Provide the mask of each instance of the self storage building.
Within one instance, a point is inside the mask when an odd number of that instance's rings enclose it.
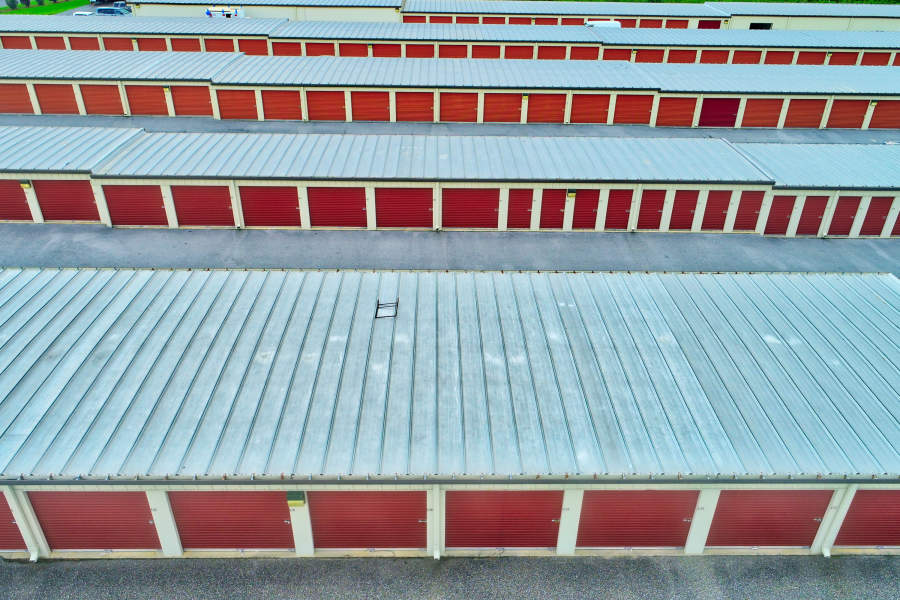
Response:
[[[399,21],[402,0],[241,0],[231,3],[219,3],[201,0],[138,0],[129,4],[137,17],[208,17],[207,11],[226,10],[230,12],[229,17],[272,18],[298,20],[355,21]]]
[[[400,555],[653,553],[896,551],[900,543],[900,424],[898,420],[900,285],[893,275],[771,274],[630,274],[38,269],[0,270],[0,538],[5,556],[57,557],[92,556]]]

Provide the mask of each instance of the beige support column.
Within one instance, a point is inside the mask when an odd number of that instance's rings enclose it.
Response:
[[[147,490],[146,495],[163,554],[167,557],[180,557],[183,553],[180,537],[168,497],[168,493],[164,490]]]
[[[260,89],[255,89],[254,94],[255,98],[254,99],[256,108],[257,116],[257,120],[261,121],[265,120],[263,104],[262,97],[262,93]]]
[[[676,190],[671,188],[666,190],[660,223],[660,231],[664,232],[669,230],[670,226],[671,217],[674,205],[674,199]]]
[[[221,118],[218,101],[217,90],[211,86],[210,89],[211,99],[212,115],[214,119],[220,120]],[[303,103],[303,107],[305,108],[305,103]]]
[[[632,195],[631,203],[628,222],[628,231],[635,231],[637,228],[642,197],[643,187],[642,185],[638,185]]]
[[[396,122],[397,120],[396,91],[391,90],[393,91],[389,91],[389,116],[390,122]]]
[[[817,233],[817,237],[825,237],[830,228],[839,195],[840,194],[834,193],[829,196],[818,232]]]
[[[740,128],[743,121],[744,116],[746,108],[747,100],[747,96],[742,96],[739,102],[739,106],[735,122],[735,128]]]
[[[870,101],[865,114],[862,125],[861,124],[861,129],[865,130],[869,129],[875,108],[877,105],[877,101]]]
[[[892,204],[886,217],[886,220],[881,233],[881,237],[890,237],[898,218],[898,213],[900,213],[900,201],[896,195],[892,201]]]
[[[580,490],[564,490],[562,506],[560,517],[556,553],[557,555],[568,556],[574,555],[576,546],[584,491]]]
[[[433,107],[434,115],[434,122],[440,122],[440,92],[435,90],[434,95]]]
[[[567,190],[566,195],[563,212],[563,231],[571,231],[573,222],[576,193],[575,189],[571,191]]]
[[[174,229],[179,227],[179,225],[172,192],[170,185],[161,185],[160,187],[164,205],[164,209],[166,214],[169,229]]]
[[[600,191],[596,215],[595,226],[595,231],[603,231],[605,228],[605,223],[608,205],[609,196],[610,192],[609,188],[605,188]]]
[[[301,222],[301,229],[310,229],[311,227],[310,216],[306,186],[300,184],[297,188],[299,207]]]
[[[118,88],[123,109],[124,116],[130,116],[131,114],[130,105],[124,83],[118,81]]]
[[[175,114],[174,104],[171,92],[170,86],[167,85],[163,87],[165,101],[167,109],[168,116],[172,117],[176,115]],[[214,113],[218,119],[218,106],[217,101],[214,105]]]
[[[854,238],[859,237],[860,232],[869,208],[872,197],[871,193],[862,197],[849,234],[849,237]]]
[[[788,97],[783,100],[782,106],[777,125],[777,128],[781,129],[784,128],[784,123],[785,123],[789,105],[790,105],[791,98]]]
[[[477,110],[476,123],[484,123],[484,100],[485,100],[483,91],[479,91],[477,94]]]
[[[695,105],[694,112],[692,118],[692,122],[691,127],[694,128],[698,127],[704,97],[701,93],[697,98]]]
[[[345,90],[344,93],[345,117],[345,122],[351,122],[353,119],[352,100],[352,96],[350,90]]]
[[[35,562],[40,558],[47,558],[50,554],[50,549],[36,515],[26,493],[11,486],[2,486],[2,492],[25,543],[30,556],[30,561]]]
[[[234,181],[230,181],[228,186],[234,222],[236,228],[242,228],[245,226],[244,222],[241,199],[239,191]]]
[[[32,216],[33,223],[43,223],[44,221],[41,208],[37,198],[35,190],[32,183],[29,181],[26,183],[20,183],[26,198],[26,200]]]
[[[614,120],[616,105],[617,94],[613,93],[610,93],[610,98],[609,102],[607,119],[606,124],[611,126],[614,122]]]
[[[691,519],[691,523],[685,545],[685,554],[702,554],[706,545],[708,535],[714,516],[720,492],[716,489],[705,489],[700,491],[693,515]]]
[[[372,230],[377,229],[377,225],[376,216],[377,218],[376,205],[375,190],[374,186],[365,186],[365,205],[367,224],[367,229]]]
[[[823,114],[818,127],[820,129],[825,128],[830,116],[834,100],[833,95],[827,99]]]
[[[787,229],[786,234],[787,237],[795,237],[806,199],[806,194],[797,194],[792,210]]]
[[[700,232],[702,229],[702,223],[709,193],[709,189],[702,189],[698,195],[693,219],[691,229],[692,232]]]
[[[444,497],[443,490],[440,485],[433,485],[426,495],[427,501],[426,533],[427,545],[427,552],[431,553],[435,561],[439,560],[444,551],[444,542],[443,538],[444,522]]]
[[[659,93],[654,93],[651,110],[650,120],[649,122],[651,126],[656,127],[656,121],[658,113],[659,103],[660,97]]]
[[[851,484],[846,487],[835,491],[827,509],[821,525],[811,547],[811,551],[815,553],[821,552],[825,557],[831,557],[831,550],[858,489],[858,484]]]
[[[738,190],[736,191],[732,190],[730,195],[728,208],[726,212],[726,218],[723,231],[727,233],[733,232],[734,228],[734,224],[739,206],[742,190]]]
[[[109,227],[112,227],[111,217],[109,211],[102,185],[92,180],[90,182],[101,223]]]
[[[774,194],[772,190],[767,190],[762,201],[755,229],[756,233],[761,235],[764,234],[766,225],[771,208]]]
[[[566,100],[564,112],[564,120],[563,122],[567,124],[571,122],[571,116],[573,97],[573,92],[569,90],[566,94]]]
[[[433,202],[432,206],[433,220],[433,230],[440,230],[442,227],[442,189],[440,185],[435,185],[433,188]]]
[[[301,88],[299,91],[301,100],[300,104],[301,106],[301,121],[309,121],[308,112],[308,99],[305,88]]]
[[[500,189],[500,193],[498,211],[498,230],[503,231],[507,230],[509,202],[509,188],[504,187]]]
[[[531,215],[530,228],[532,231],[536,231],[540,229],[540,222],[543,188],[537,188],[533,190],[532,201],[532,210]]]
[[[296,555],[310,557],[314,555],[314,544],[306,492],[292,492],[287,492],[287,499],[290,516],[290,520],[294,541],[294,547]]]
[[[35,91],[34,84],[30,82],[25,83],[34,114],[41,115],[42,111]]]
[[[520,117],[520,123],[523,124],[527,123],[528,107],[529,98],[529,94],[525,93],[522,95],[522,99]]]

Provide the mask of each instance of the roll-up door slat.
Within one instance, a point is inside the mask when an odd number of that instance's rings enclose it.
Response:
[[[528,99],[527,112],[527,121],[530,123],[560,123],[564,122],[566,98],[566,94],[531,94]]]
[[[733,227],[734,231],[755,231],[757,224],[762,203],[764,196],[764,192],[760,191],[743,191],[741,194]]]
[[[308,116],[309,120],[340,121],[346,121],[346,112],[344,92],[340,91],[307,91],[307,96]]]
[[[641,200],[638,217],[637,228],[648,230],[658,230],[660,226],[665,197],[666,193],[665,190],[648,190],[644,189],[641,195]]]
[[[837,201],[827,235],[844,236],[849,235],[861,201],[861,196],[840,196]]]
[[[113,115],[120,115],[124,114],[119,88],[117,85],[95,85],[81,84],[80,89],[86,113],[90,114]]]
[[[388,92],[351,92],[351,97],[352,117],[354,121],[390,121],[390,101]]]
[[[125,88],[130,111],[132,115],[168,115],[168,111],[163,86],[127,85]]]
[[[605,124],[607,122],[610,97],[605,94],[579,94],[577,93],[572,95],[572,105],[570,117],[570,123],[601,123]]]
[[[805,196],[804,203],[799,219],[797,231],[797,235],[817,235],[824,215],[828,200],[828,196]]]
[[[434,94],[431,92],[396,92],[395,96],[396,106],[396,117],[397,121],[409,121],[434,122]]]
[[[522,95],[515,93],[484,93],[484,109],[483,118],[484,122],[507,122],[518,123],[521,119]]]
[[[578,189],[576,192],[573,214],[572,229],[595,229],[596,223],[600,191],[595,189]]]
[[[221,119],[257,119],[258,117],[254,90],[217,90],[216,93]]]
[[[693,116],[696,105],[696,99],[683,97],[662,97],[659,101],[657,116],[656,121],[656,126],[669,126],[690,127],[693,122]]]
[[[74,89],[72,84],[34,84],[34,88],[42,113],[47,114],[78,114],[79,112],[75,96]]]
[[[267,90],[261,90],[264,118],[269,119],[294,120],[302,120],[302,111],[300,93],[299,91]]]
[[[475,122],[477,118],[478,94],[474,93],[453,93],[443,92],[440,96],[440,120],[444,122]]]
[[[637,95],[623,94],[617,96],[616,100],[615,109],[614,123],[619,124],[649,124],[653,101],[653,96],[649,95]]]

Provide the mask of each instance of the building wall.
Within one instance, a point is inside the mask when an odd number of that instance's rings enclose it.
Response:
[[[807,30],[831,30],[842,31],[846,30],[861,31],[900,31],[900,19],[874,18],[794,17],[772,16],[734,16],[729,19],[724,28],[737,29],[749,29],[751,23],[772,23],[772,29]]]

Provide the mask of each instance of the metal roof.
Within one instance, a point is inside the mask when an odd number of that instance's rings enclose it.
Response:
[[[534,0],[516,1],[494,0],[489,1],[469,0],[406,0],[403,9],[403,13],[443,13],[464,14],[469,13],[488,14],[539,15],[589,15],[602,16],[609,15],[632,16],[713,17],[722,18],[722,13],[702,4],[692,3],[599,2],[543,1]]]
[[[71,33],[137,34],[189,34],[208,35],[212,34],[243,35],[267,35],[287,19],[252,18],[230,19],[198,17],[148,17],[117,19],[87,18],[71,16],[37,15],[7,16],[0,16],[0,32]]]
[[[814,3],[774,2],[706,2],[705,6],[718,10],[727,15],[790,16],[831,17],[861,17],[884,18],[900,18],[900,6],[887,4],[856,4],[841,2],[818,2]]]
[[[525,42],[599,43],[598,39],[590,27],[578,26],[488,25],[420,24],[416,23],[360,22],[290,21],[271,31],[270,38],[319,39],[400,40]]]
[[[89,172],[102,160],[118,150],[128,141],[136,138],[143,130],[126,128],[46,127],[0,127],[0,171],[9,173],[20,172]]]
[[[884,185],[897,186],[900,169],[900,147],[894,144],[876,145],[842,144],[815,144],[737,143],[733,145],[757,164],[776,181],[776,187],[833,189],[837,188],[884,189]]]
[[[787,477],[799,479],[896,478],[900,472],[900,351],[900,282],[891,275],[755,274],[606,274],[38,269],[0,270],[0,477],[43,480],[106,479],[400,479],[445,478],[700,479]],[[375,318],[377,302],[398,300],[396,317]]]
[[[314,134],[149,133],[93,171],[99,176],[120,177],[148,177],[338,179],[357,179],[521,181],[677,181],[767,183],[771,180],[721,140],[707,139],[457,136]]]
[[[239,0],[230,6],[280,6],[303,7],[352,8],[400,8],[403,0]],[[143,4],[204,5],[209,6],[215,4],[205,0],[141,0],[134,3]]]
[[[771,30],[689,29],[611,28],[585,28],[593,31],[594,35],[605,45],[652,46],[712,46],[729,47],[850,48],[884,48],[893,49],[900,48],[900,32],[886,31],[882,32]]]

